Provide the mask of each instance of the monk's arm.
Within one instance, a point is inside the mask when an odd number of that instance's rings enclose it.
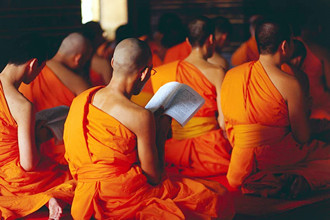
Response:
[[[220,127],[224,132],[225,130],[225,123],[223,114],[221,106],[221,99],[220,95],[221,87],[225,74],[225,72],[222,68],[218,68],[217,73],[216,72],[214,80],[217,94],[217,103],[218,113],[218,117],[217,119]]]
[[[291,79],[286,81],[288,90],[286,92],[286,99],[288,105],[289,117],[292,132],[295,139],[300,143],[306,143],[310,138],[310,132],[308,120],[308,109],[307,104],[305,100],[303,92],[299,83],[296,79]]]
[[[162,166],[158,154],[156,143],[156,127],[154,118],[151,112],[144,110],[135,121],[136,127],[133,132],[137,135],[137,142],[138,154],[142,169],[150,184],[156,185],[160,182],[162,171]]]
[[[27,102],[23,103],[19,112],[12,113],[17,123],[18,127],[18,143],[20,160],[20,164],[22,168],[26,171],[33,171],[36,167],[40,159],[40,156],[35,143],[35,118],[33,108],[31,103]]]

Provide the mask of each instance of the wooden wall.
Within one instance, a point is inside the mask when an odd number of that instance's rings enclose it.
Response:
[[[80,28],[81,24],[81,11],[80,0],[6,0],[0,0],[0,48],[2,52],[0,54],[2,62],[5,58],[4,50],[6,43],[11,37],[23,32],[39,32],[49,37],[51,42],[53,42],[55,48],[67,34]]]

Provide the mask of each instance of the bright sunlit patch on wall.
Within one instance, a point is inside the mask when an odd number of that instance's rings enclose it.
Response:
[[[99,21],[102,27],[106,32],[109,39],[114,39],[115,35],[115,31],[121,24],[126,24],[128,20],[127,9],[127,1],[123,0],[81,0],[82,24],[91,21]]]

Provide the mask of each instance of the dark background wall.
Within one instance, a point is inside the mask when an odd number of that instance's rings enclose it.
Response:
[[[298,30],[300,25],[306,21],[310,14],[316,15],[318,21],[322,24],[323,32],[326,33],[321,41],[328,46],[329,42],[329,28],[330,20],[329,16],[330,0],[127,0],[128,6],[128,20],[133,26],[141,34],[151,33],[156,30],[158,19],[163,13],[170,12],[177,13],[186,24],[193,17],[197,15],[205,15],[211,17],[221,15],[229,19],[233,25],[234,33],[230,44],[225,51],[231,53],[244,41],[249,37],[248,24],[248,19],[252,14],[274,15],[283,17],[292,23],[294,28]],[[25,31],[33,31],[40,32],[48,36],[52,41],[54,45],[58,45],[61,40],[69,33],[78,30],[81,25],[81,0],[0,0],[0,62],[4,60],[6,42],[13,36]]]

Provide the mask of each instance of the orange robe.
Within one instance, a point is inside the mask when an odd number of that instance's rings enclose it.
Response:
[[[185,61],[178,61],[156,68],[158,72],[152,79],[154,90],[157,91],[159,87],[170,81],[175,81],[189,85],[205,99],[205,103],[190,121],[182,128],[177,122],[173,120],[172,125],[172,133],[173,137],[166,142],[165,149],[165,160],[168,164],[168,167],[176,167],[181,174],[192,176],[212,176],[226,173],[228,169],[231,147],[227,139],[223,136],[223,132],[219,127],[217,119],[218,110],[216,101],[217,97],[215,86],[192,64]]]
[[[1,217],[5,219],[9,218],[13,219],[25,216],[37,210],[48,202],[51,197],[59,198],[69,202],[73,199],[74,187],[73,182],[63,183],[70,178],[70,174],[67,169],[64,169],[60,166],[44,158],[38,165],[38,170],[31,172],[25,172],[20,165],[18,141],[17,124],[11,114],[4,95],[1,83],[0,84],[0,119],[2,123],[0,127],[0,196],[0,209]]]
[[[186,218],[195,219],[199,217],[216,217],[223,218],[233,216],[232,204],[224,187],[215,182],[202,180],[194,180],[177,176],[165,177],[160,185],[154,186],[149,185],[139,165],[136,145],[137,141],[134,133],[133,133],[114,118],[92,105],[91,101],[94,94],[102,87],[95,87],[84,92],[73,101],[65,126],[64,138],[66,149],[66,155],[72,175],[78,181],[71,212],[74,219],[89,219],[93,216],[97,219],[180,219]]]
[[[306,57],[302,66],[303,71],[308,75],[310,86],[310,93],[313,100],[312,111],[311,118],[325,119],[330,120],[330,92],[325,90],[324,73],[323,66],[321,62],[312,52],[309,48],[307,44],[299,38],[304,44],[306,48]]]
[[[276,179],[276,175],[270,176],[275,173],[290,174],[298,174],[304,176],[310,185],[312,189],[329,188],[330,184],[330,150],[329,145],[315,140],[307,145],[301,145],[295,141],[290,130],[290,124],[287,105],[285,101],[264,70],[259,61],[253,61],[234,68],[228,71],[222,85],[221,94],[221,101],[228,137],[233,149],[227,177],[230,185],[237,187],[243,185],[243,192],[259,191],[276,188],[281,188],[281,182]]]
[[[38,76],[31,83],[27,85],[22,83],[19,89],[22,94],[28,99],[32,102],[35,108],[36,112],[46,109],[51,108],[62,105],[70,106],[72,101],[75,96],[72,91],[67,88],[47,65],[43,69]],[[66,164],[64,157],[64,145],[62,144],[56,145],[54,139],[48,141],[41,144],[41,152],[46,155],[61,163]]]
[[[254,37],[249,37],[251,38],[247,41],[241,44],[241,46],[232,54],[231,61],[232,65],[235,66],[242,64],[246,62],[254,61],[259,59],[259,53],[256,41]]]
[[[192,49],[189,43],[185,41],[172,47],[167,50],[165,56],[163,64],[166,64],[175,61],[185,59],[191,53]]]

